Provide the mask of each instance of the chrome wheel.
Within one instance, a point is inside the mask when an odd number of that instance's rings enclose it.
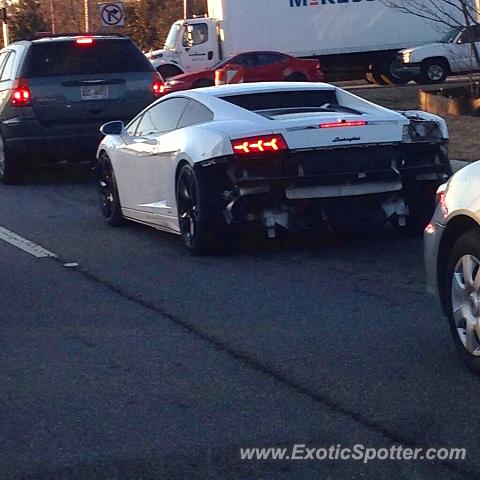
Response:
[[[179,224],[181,233],[188,245],[191,245],[195,237],[197,230],[199,211],[195,180],[192,170],[184,169],[181,174],[178,184],[177,201]]]
[[[5,173],[5,147],[4,142],[2,137],[0,137],[0,177],[3,177]]]
[[[480,357],[480,260],[475,256],[467,254],[461,257],[456,264],[453,274],[451,290],[452,309],[454,321],[458,336],[464,347],[469,353],[477,357]]]
[[[437,64],[434,64],[430,65],[427,71],[427,75],[430,80],[434,82],[437,82],[443,79],[445,74],[444,70],[442,66]]]

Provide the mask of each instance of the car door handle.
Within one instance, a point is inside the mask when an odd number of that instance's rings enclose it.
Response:
[[[213,51],[209,51],[208,54],[208,60],[212,60],[213,58]]]

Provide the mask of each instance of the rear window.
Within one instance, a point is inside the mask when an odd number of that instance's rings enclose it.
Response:
[[[110,40],[94,39],[93,44],[89,45],[78,45],[74,40],[33,44],[29,49],[23,69],[22,76],[27,77],[66,76],[119,73],[146,72],[153,71],[153,67],[139,49],[129,40]]]
[[[296,91],[284,92],[286,91],[249,94],[219,97],[226,101],[251,111],[274,110],[288,109],[323,108],[327,105],[338,105],[338,101],[334,90],[313,90],[309,91]]]

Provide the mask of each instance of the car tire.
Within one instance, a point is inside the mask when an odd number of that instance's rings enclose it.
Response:
[[[472,230],[463,234],[454,245],[449,258],[443,293],[453,339],[458,352],[465,365],[475,374],[480,375],[480,327],[475,325],[480,325],[480,230]],[[467,280],[470,275],[471,279]],[[472,272],[471,276],[468,272]]]
[[[294,72],[286,77],[285,80],[285,81],[290,82],[306,82],[308,81],[307,77],[303,74],[299,72]]]
[[[436,84],[443,83],[446,79],[450,73],[450,69],[448,63],[445,59],[439,58],[437,59],[432,59],[426,60],[422,62],[421,69],[420,78],[423,83],[428,84]]]
[[[219,199],[215,193],[217,189],[206,177],[202,179],[190,165],[186,164],[181,167],[177,178],[176,189],[177,209],[180,232],[185,246],[192,255],[199,256],[224,251],[226,246],[227,234],[227,225],[222,213]]]
[[[195,88],[200,88],[214,86],[214,82],[210,81],[212,80],[204,79],[200,79],[193,84],[192,88],[197,89]]]
[[[103,217],[108,224],[112,226],[122,226],[125,222],[122,212],[117,183],[111,162],[105,153],[101,157],[97,167],[98,183],[100,204]]]
[[[2,136],[0,136],[0,181],[6,185],[16,185],[21,183],[26,173],[25,163],[19,158],[13,156]]]

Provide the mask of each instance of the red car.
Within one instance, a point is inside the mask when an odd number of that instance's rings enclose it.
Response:
[[[269,51],[257,51],[238,54],[227,58],[210,69],[176,76],[167,81],[164,87],[164,94],[178,91],[215,85],[215,71],[221,68],[238,65],[243,66],[244,82],[281,81],[306,81],[317,82],[325,80],[318,60],[300,59],[281,53]]]

